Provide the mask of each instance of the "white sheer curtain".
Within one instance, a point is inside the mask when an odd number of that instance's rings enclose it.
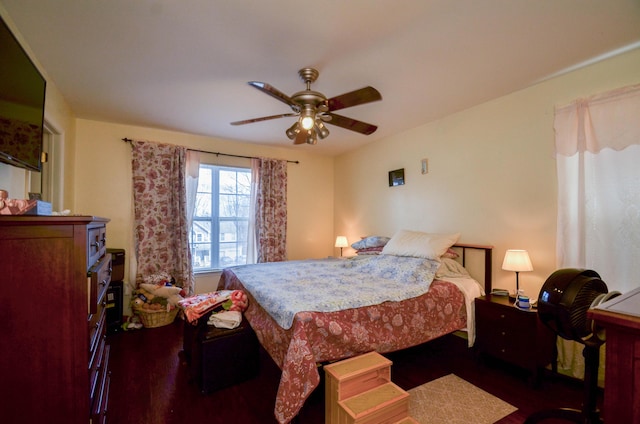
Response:
[[[577,101],[556,110],[555,119],[558,190],[557,263],[558,268],[576,267],[592,269],[599,273],[610,290],[626,292],[640,285],[640,152],[640,85],[635,85]]]
[[[200,157],[200,153],[192,150],[187,150],[186,157],[186,176],[185,174],[186,198],[187,226],[191,230],[193,222],[193,218],[195,211],[199,175]]]
[[[558,183],[557,268],[587,268],[598,272],[610,291],[616,290],[624,293],[640,285],[640,185],[640,85],[636,85],[576,101],[555,111],[556,153]],[[558,345],[558,369],[581,379],[584,374],[584,359],[582,355],[582,345],[559,338]],[[602,386],[605,360],[601,357],[599,382]]]
[[[256,228],[256,214],[255,214],[257,202],[257,196],[259,188],[260,168],[260,160],[257,158],[252,158],[251,163],[251,180],[250,203],[250,213],[247,240],[247,264],[252,264],[257,263],[258,253],[257,249]]]

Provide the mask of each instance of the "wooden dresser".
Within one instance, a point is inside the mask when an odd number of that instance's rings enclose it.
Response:
[[[598,326],[605,329],[606,339],[605,385],[604,392],[603,417],[605,423],[640,423],[640,287],[626,294],[614,298],[588,311],[587,316],[595,321]]]
[[[86,216],[46,217],[38,216],[0,216],[0,343],[0,369],[2,392],[0,399],[0,415],[2,422],[13,423],[59,422],[70,423],[98,423],[106,421],[109,385],[109,348],[105,341],[106,292],[110,281],[111,259],[106,250],[106,226],[108,219]]]

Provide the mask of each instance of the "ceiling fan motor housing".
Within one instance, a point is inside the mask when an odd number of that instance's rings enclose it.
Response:
[[[608,292],[607,286],[601,279],[597,272],[590,270],[569,268],[557,270],[549,276],[540,291],[538,301],[538,314],[542,322],[563,338],[584,343],[584,339],[592,334],[592,327],[587,318],[587,312],[596,298]]]

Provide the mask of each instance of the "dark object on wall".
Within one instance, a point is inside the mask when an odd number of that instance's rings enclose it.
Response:
[[[404,185],[405,182],[404,177],[404,168],[400,169],[399,169],[392,171],[389,172],[389,186],[391,187],[393,186]]]
[[[41,165],[46,81],[12,33],[6,23],[0,18],[0,77],[0,104],[4,104],[0,111],[0,162],[33,171],[41,171]]]
[[[584,398],[581,410],[566,408],[560,408],[538,411],[527,418],[524,424],[532,424],[552,418],[557,418],[583,424],[602,423],[597,408],[597,384],[599,361],[599,348],[604,342],[604,332],[597,329],[592,320],[587,319],[587,311],[605,301],[620,294],[616,292],[609,293],[606,285],[596,271],[570,268],[557,270],[545,282],[540,292],[538,300],[538,314],[542,322],[563,338],[576,341],[585,345],[583,352],[585,360],[584,383]]]

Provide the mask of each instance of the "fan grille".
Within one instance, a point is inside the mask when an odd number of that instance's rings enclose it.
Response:
[[[607,292],[607,286],[599,279],[593,278],[584,282],[577,294],[572,304],[569,309],[569,312],[571,327],[575,329],[577,337],[582,338],[589,336],[591,333],[591,327],[587,318],[587,312],[595,299],[601,294]]]

